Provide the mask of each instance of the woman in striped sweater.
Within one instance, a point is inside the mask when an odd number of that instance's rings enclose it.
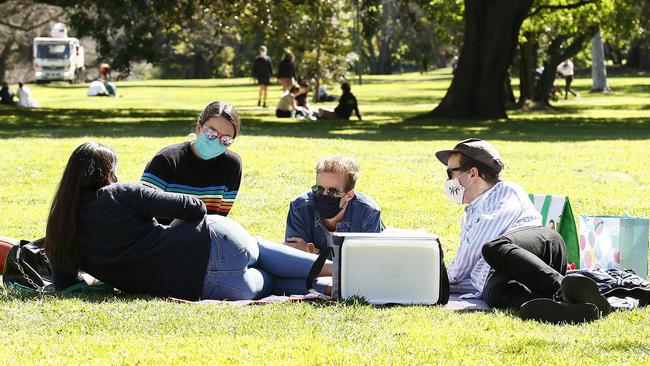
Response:
[[[194,140],[172,145],[160,150],[147,165],[141,179],[142,184],[162,191],[189,194],[195,196],[204,202],[209,214],[216,214],[227,216],[236,198],[240,184],[242,172],[242,163],[238,154],[229,148],[239,133],[240,127],[240,118],[238,112],[231,104],[216,101],[209,104],[198,117],[194,131],[196,136]],[[169,223],[171,218],[158,218],[161,223]]]

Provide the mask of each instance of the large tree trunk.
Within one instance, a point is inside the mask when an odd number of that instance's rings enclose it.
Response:
[[[591,41],[592,65],[592,87],[591,92],[612,92],[607,83],[604,49],[600,30],[599,29]]]
[[[505,104],[503,88],[507,69],[511,62],[516,49],[518,35],[521,24],[526,17],[532,4],[532,0],[465,0],[465,32],[464,41],[454,78],[444,98],[430,115],[434,117],[447,118],[473,118],[486,119],[507,117],[505,110]]]
[[[0,82],[5,81],[5,75],[9,58],[11,55],[14,44],[14,37],[12,37],[4,42],[4,47],[0,53]]]
[[[533,40],[537,36],[529,33],[525,35],[527,40],[519,45],[520,55],[519,71],[520,85],[519,87],[520,91],[519,105],[523,106],[527,100],[533,99],[533,97],[535,82],[534,75],[534,71],[537,62],[536,57],[537,42]]]

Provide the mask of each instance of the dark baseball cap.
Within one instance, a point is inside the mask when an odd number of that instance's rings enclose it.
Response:
[[[435,155],[439,161],[446,165],[448,161],[449,157],[452,153],[460,153],[471,159],[478,161],[499,172],[504,168],[504,165],[500,159],[500,155],[496,148],[487,141],[475,138],[470,138],[460,142],[451,150],[445,150],[437,151]]]

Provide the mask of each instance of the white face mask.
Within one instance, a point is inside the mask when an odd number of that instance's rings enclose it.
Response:
[[[450,179],[445,182],[445,192],[449,198],[451,200],[457,204],[461,205],[463,202],[464,193],[469,186],[471,186],[471,182],[467,187],[463,187],[460,182],[459,179],[462,175],[466,174],[470,171],[468,171],[455,178]]]

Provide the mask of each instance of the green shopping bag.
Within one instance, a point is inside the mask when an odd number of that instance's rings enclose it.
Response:
[[[554,195],[528,194],[536,209],[542,216],[542,225],[550,227],[558,231],[563,238],[565,242],[569,264],[574,263],[576,268],[580,268],[580,250],[575,220],[570,203],[569,198],[565,196]]]

